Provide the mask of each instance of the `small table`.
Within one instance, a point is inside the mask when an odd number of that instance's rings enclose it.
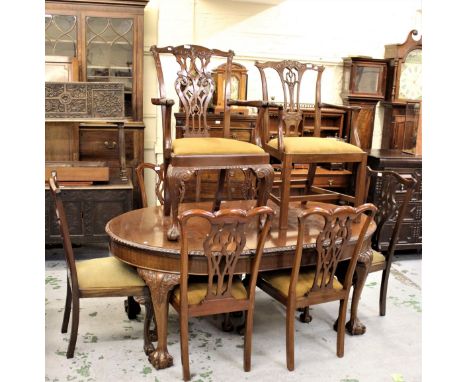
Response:
[[[158,346],[155,350],[153,345],[145,350],[152,365],[159,370],[173,365],[173,359],[167,349],[168,298],[171,291],[179,282],[180,255],[180,242],[167,240],[166,233],[171,224],[171,217],[165,217],[162,205],[129,211],[112,219],[106,224],[106,231],[109,236],[110,252],[121,260],[136,267],[140,275],[149,287],[157,323]],[[300,204],[291,203],[287,230],[278,230],[278,207],[269,201],[269,205],[277,212],[266,241],[259,271],[263,271],[292,268],[297,238],[297,215],[301,209]],[[237,264],[236,272],[241,274],[250,272],[251,253],[256,249],[258,227],[253,226],[248,236],[244,252]],[[206,258],[202,255],[190,254],[189,275],[208,275]],[[372,260],[371,237],[376,225],[372,223],[367,232],[359,260],[368,269]],[[352,300],[351,317],[346,327],[353,334],[363,334],[366,328],[357,318],[358,301]],[[313,239],[308,246],[304,246],[302,262],[305,266],[316,264]],[[252,208],[256,201],[225,201],[220,208]],[[179,212],[192,208],[212,209],[212,202],[181,204]],[[343,256],[345,260],[350,257],[358,235],[358,229],[365,219],[361,219],[352,235],[352,245],[344,251]],[[367,271],[357,275],[356,288],[363,288],[367,275]],[[192,234],[191,240],[199,240],[201,249],[202,235]],[[326,206],[331,204],[316,203]]]

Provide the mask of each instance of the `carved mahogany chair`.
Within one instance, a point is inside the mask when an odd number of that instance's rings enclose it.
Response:
[[[349,206],[340,206],[330,209],[325,209],[319,206],[313,206],[303,211],[299,216],[298,236],[294,262],[292,270],[285,270],[259,273],[257,286],[281,303],[286,306],[286,357],[288,370],[294,370],[294,333],[295,311],[309,306],[332,301],[340,301],[337,336],[337,357],[344,357],[344,337],[345,323],[348,300],[354,272],[365,234],[376,210],[375,206],[371,204],[365,204],[356,208]],[[317,233],[315,249],[316,249],[317,262],[315,267],[301,267],[301,260],[308,238]],[[335,274],[338,264],[343,257],[345,251],[350,250],[348,244],[353,234],[358,234],[357,244],[351,249],[352,255],[348,264],[345,281],[339,282]],[[359,220],[364,213],[367,217],[358,233],[354,232],[352,228],[353,223]]]
[[[188,338],[188,321],[190,317],[203,316],[240,311],[246,311],[246,325],[244,341],[244,371],[250,371],[251,365],[251,351],[254,307],[256,283],[257,276],[264,245],[274,211],[266,206],[260,206],[247,211],[239,209],[222,209],[214,213],[198,209],[184,211],[178,218],[181,228],[181,279],[180,286],[176,287],[172,295],[171,303],[180,316],[180,327],[181,357],[183,369],[183,377],[185,381],[190,380]],[[258,224],[258,217],[265,217],[265,223],[259,231],[257,238],[256,249],[252,248],[252,259],[250,273],[250,283],[245,288],[235,269],[237,262],[246,244],[246,238],[247,230]],[[196,281],[191,281],[188,274],[188,265],[193,255],[206,257],[209,272],[202,282],[199,277]],[[202,251],[194,251],[190,246],[191,238],[201,235],[204,239]]]
[[[217,50],[195,45],[182,45],[162,47],[152,46],[150,50],[154,56],[159,88],[160,98],[152,98],[152,104],[161,106],[163,131],[164,178],[166,181],[164,185],[165,215],[172,214],[172,225],[168,231],[168,240],[178,240],[179,232],[177,224],[178,206],[184,196],[185,184],[196,173],[201,170],[219,170],[218,186],[213,206],[213,210],[219,210],[227,169],[240,169],[255,174],[257,180],[258,196],[258,206],[266,204],[273,180],[273,170],[269,162],[269,155],[262,149],[254,131],[251,142],[244,142],[233,139],[230,130],[230,105],[258,107],[258,126],[262,120],[267,104],[261,101],[230,101],[231,73],[234,52]],[[211,59],[225,62],[226,66],[225,95],[222,131],[222,137],[210,137],[210,127],[207,123],[207,113],[215,88],[215,83],[210,70]],[[172,140],[171,135],[171,121],[173,100],[167,99],[166,89],[161,62],[161,54],[174,58],[178,69],[175,85],[175,89],[185,114],[185,123],[182,129],[182,137]]]
[[[164,181],[164,174],[163,165],[159,165],[146,162],[144,162],[139,164],[136,168],[137,181],[139,186],[141,199],[141,203],[143,208],[148,207],[148,201],[144,179],[145,169],[154,172],[155,178],[155,184],[154,191],[156,200],[162,205],[164,204],[164,197],[163,193]]]
[[[396,244],[398,242],[402,224],[405,217],[409,202],[410,202],[417,182],[412,176],[404,177],[394,171],[386,170],[375,171],[368,167],[367,188],[372,187],[374,191],[374,197],[371,201],[377,206],[378,210],[375,217],[375,221],[377,226],[372,238],[372,248],[373,250],[371,266],[368,273],[373,272],[382,271],[379,302],[379,310],[380,316],[385,316],[386,312],[386,301],[388,281]],[[354,305],[357,305],[362,291],[355,288],[353,292],[353,297],[352,308],[357,309]],[[381,236],[384,231],[391,232],[390,240],[389,242],[381,240]],[[365,268],[363,264],[358,264],[355,272],[365,272]]]
[[[71,332],[68,348],[66,354],[67,358],[73,358],[78,333],[80,302],[80,298],[109,297],[140,296],[145,297],[146,312],[144,326],[144,349],[147,354],[154,350],[150,337],[150,322],[154,315],[148,288],[135,269],[114,257],[99,258],[87,260],[76,261],[71,243],[67,219],[61,195],[61,191],[54,172],[49,179],[50,191],[55,204],[55,209],[57,220],[61,234],[66,257],[67,269],[67,291],[61,333],[67,333],[71,311],[72,315]]]
[[[271,192],[270,197],[280,208],[280,229],[287,229],[288,204],[293,201],[301,201],[304,206],[309,201],[317,201],[328,202],[341,200],[356,205],[364,204],[365,196],[365,174],[367,159],[367,155],[359,146],[359,138],[354,124],[358,122],[360,108],[327,104],[321,102],[321,80],[324,67],[310,63],[302,63],[295,61],[286,60],[278,62],[256,62],[255,66],[259,69],[262,83],[263,100],[268,101],[267,72],[278,73],[284,98],[282,104],[277,105],[279,110],[279,121],[277,130],[271,138],[270,129],[269,112],[265,113],[265,119],[261,134],[262,146],[270,155],[273,161],[280,163],[281,177],[278,196]],[[349,166],[355,167],[353,171],[354,177],[354,192],[343,193],[313,186],[314,178],[317,166],[326,163],[345,163]],[[323,107],[344,110],[351,112],[352,120],[350,143],[330,138],[321,138],[321,115]],[[301,109],[300,98],[301,85],[312,87],[313,83],[305,85],[301,82],[306,71],[316,72],[315,93],[315,112],[313,136],[304,136],[304,117]],[[291,195],[292,173],[295,164],[308,165],[308,173],[303,195]]]

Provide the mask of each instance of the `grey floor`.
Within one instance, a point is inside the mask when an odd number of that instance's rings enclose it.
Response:
[[[369,275],[360,304],[359,316],[368,328],[364,336],[345,336],[345,356],[340,359],[336,357],[336,334],[331,327],[338,313],[338,303],[322,304],[311,309],[313,320],[309,325],[296,321],[295,372],[289,372],[285,365],[285,308],[258,289],[255,316],[251,373],[244,373],[242,365],[242,337],[235,333],[226,333],[220,330],[221,322],[211,317],[190,320],[190,368],[193,381],[272,381],[369,382],[421,382],[421,255],[406,254],[398,256],[391,271],[388,294],[387,315],[383,317],[378,316],[378,296],[380,281],[380,272]],[[124,298],[101,298],[81,300],[80,323],[75,356],[72,360],[65,357],[69,336],[60,332],[64,304],[66,272],[62,249],[47,249],[45,273],[45,381],[182,381],[179,345],[178,316],[171,308],[169,312],[169,351],[174,357],[174,366],[164,370],[156,370],[148,362],[142,348],[143,314],[139,315],[137,320],[128,320],[124,310]],[[75,248],[77,259],[108,255],[106,247],[97,245],[92,247]]]

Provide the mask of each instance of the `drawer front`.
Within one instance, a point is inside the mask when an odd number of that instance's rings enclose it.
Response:
[[[80,160],[105,161],[119,161],[118,132],[117,130],[89,130],[80,130]],[[125,131],[125,146],[126,160],[130,161],[135,158],[134,147],[134,134],[129,131]]]

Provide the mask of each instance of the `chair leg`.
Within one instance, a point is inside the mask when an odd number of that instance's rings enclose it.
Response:
[[[310,315],[310,311],[308,306],[300,310],[302,311],[299,318],[301,322],[306,323],[310,323],[312,320],[312,316]]]
[[[366,169],[367,161],[367,156],[365,156],[362,161],[358,163],[357,168],[355,188],[355,201],[354,206],[358,206],[364,203],[366,198],[365,191],[366,175],[367,167]]]
[[[304,191],[304,195],[306,195],[310,194],[313,183],[314,180],[317,167],[317,164],[309,164],[308,172],[307,177],[306,183]],[[308,201],[302,201],[301,204],[304,208],[306,206],[307,202]]]
[[[253,320],[253,311],[247,309],[246,314],[245,323],[244,346],[244,371],[249,372],[251,369],[251,356],[252,342]]]
[[[347,305],[347,299],[343,299],[345,300],[340,300],[339,314],[337,326],[337,356],[341,358],[342,357],[344,356],[344,343],[345,325]]]
[[[216,194],[215,200],[213,204],[213,211],[218,211],[220,208],[222,196],[224,189],[224,185],[226,178],[226,169],[221,169],[219,172],[218,184]]]
[[[144,330],[144,351],[146,355],[148,355],[155,351],[154,346],[152,342],[152,334],[150,330],[151,323],[154,319],[154,313],[152,304],[150,296],[145,296],[145,307]]]
[[[181,353],[181,361],[183,369],[183,377],[184,381],[189,381],[190,379],[189,357],[188,344],[189,337],[188,330],[188,319],[186,311],[185,314],[181,312],[180,319],[180,331]]]
[[[61,329],[61,333],[66,333],[68,329],[69,320],[71,308],[71,294],[72,296],[70,285],[68,279],[68,275],[67,277],[67,285],[66,300],[64,310],[63,320]]]
[[[392,264],[387,264],[387,266],[383,271],[381,281],[380,293],[379,302],[379,312],[380,316],[385,316],[386,314],[386,306],[387,292],[388,282],[390,271],[390,265]]]
[[[167,179],[167,170],[169,166],[169,160],[164,159],[163,173],[164,185],[163,183],[164,191],[164,208],[163,206],[164,212],[164,216],[170,216],[171,206],[171,201],[169,185]]]
[[[79,308],[80,310],[79,297],[74,295],[72,298],[72,317],[71,332],[67,351],[66,356],[68,359],[74,357],[74,352],[76,344],[78,331],[79,319]]]
[[[289,305],[288,304],[286,312],[286,355],[287,367],[289,371],[294,371],[294,340],[295,318],[295,308]]]
[[[290,159],[286,159],[283,164],[281,177],[282,179],[280,191],[280,205],[279,228],[281,230],[285,230],[288,226],[288,216],[289,206],[291,179],[292,164]]]

